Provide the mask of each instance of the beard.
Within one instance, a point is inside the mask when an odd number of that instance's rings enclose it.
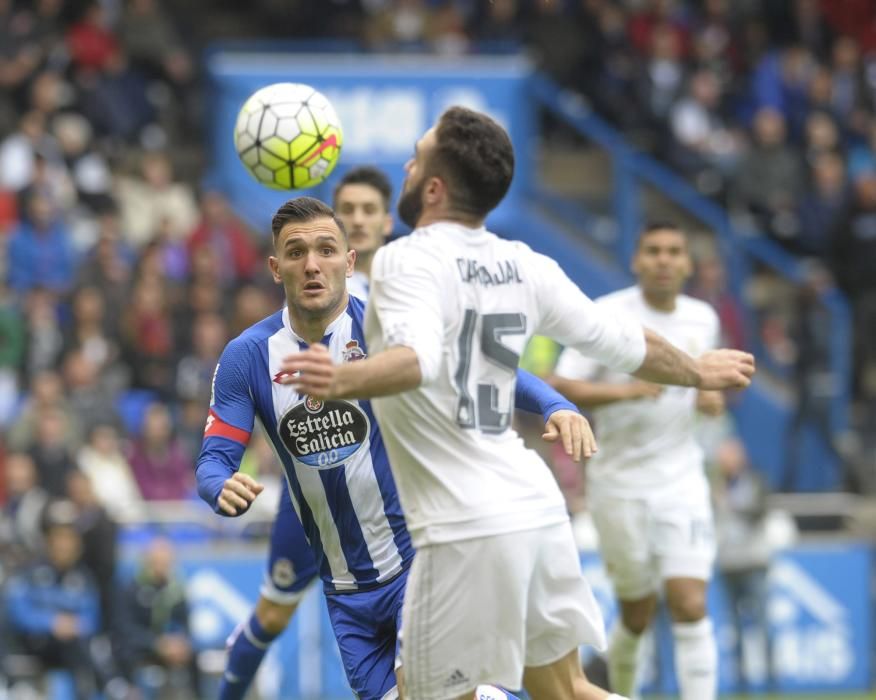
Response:
[[[416,228],[418,222],[422,214],[423,207],[422,198],[425,182],[426,181],[422,180],[416,185],[403,190],[400,196],[397,207],[398,213],[401,220],[412,229]]]

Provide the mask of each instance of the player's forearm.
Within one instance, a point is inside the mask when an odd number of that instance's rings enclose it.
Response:
[[[559,410],[576,410],[575,406],[559,392],[543,380],[522,369],[518,368],[515,392],[515,408],[540,415],[547,421],[552,414]]]
[[[405,346],[396,346],[361,361],[346,363],[338,367],[331,395],[338,398],[350,398],[367,399],[405,392],[418,387],[423,379],[417,354],[413,349]]]
[[[701,379],[695,360],[656,333],[646,328],[644,329],[646,344],[646,355],[641,367],[632,374],[637,377],[655,383],[694,387],[699,386]]]
[[[588,409],[631,399],[629,385],[621,384],[600,383],[580,381],[552,375],[547,382],[569,400],[581,408]]]

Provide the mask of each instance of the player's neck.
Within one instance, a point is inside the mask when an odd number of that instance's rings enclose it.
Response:
[[[674,312],[676,308],[677,294],[671,294],[650,292],[642,288],[642,295],[647,305],[654,310],[665,313],[669,313]]]
[[[442,222],[459,224],[468,228],[475,229],[479,228],[484,225],[484,218],[475,218],[455,212],[437,210],[435,211],[424,211],[418,219],[416,228],[422,228],[433,224]]]
[[[370,281],[371,271],[374,255],[376,251],[363,255],[357,255],[354,267],[355,271],[365,275]]]
[[[309,345],[322,342],[328,327],[346,310],[349,297],[345,291],[340,304],[332,310],[318,316],[300,313],[293,305],[287,302],[289,314],[289,320],[292,330]]]

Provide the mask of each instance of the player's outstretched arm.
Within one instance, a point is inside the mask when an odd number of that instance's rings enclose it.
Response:
[[[589,409],[617,402],[649,398],[656,398],[663,390],[661,386],[649,382],[637,381],[622,383],[593,382],[566,378],[554,375],[548,379],[548,383],[568,399],[579,407],[585,409]]]
[[[290,384],[300,393],[323,399],[338,398],[367,399],[401,393],[418,387],[422,379],[417,353],[411,348],[404,346],[395,346],[358,362],[335,364],[325,346],[320,344],[314,344],[304,351],[290,355],[283,360],[281,367],[287,374],[281,379],[282,383]]]
[[[657,383],[694,387],[704,390],[718,390],[748,387],[755,370],[753,355],[741,351],[724,349],[709,351],[697,359],[691,357],[667,341],[658,334],[645,328],[646,354],[643,363],[633,374],[641,379]]]

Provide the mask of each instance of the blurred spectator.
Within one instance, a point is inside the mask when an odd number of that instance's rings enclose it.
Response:
[[[121,210],[122,232],[128,243],[138,249],[154,238],[162,226],[163,220],[168,220],[168,232],[173,240],[181,240],[192,231],[198,220],[198,209],[191,189],[188,185],[174,181],[171,163],[167,155],[155,152],[144,155],[142,161],[142,178],[118,178],[116,192]]]
[[[99,626],[99,601],[97,588],[92,576],[82,565],[82,541],[75,524],[76,507],[66,501],[59,501],[48,507],[45,534],[47,558],[25,568],[10,580],[5,593],[6,612],[13,636],[13,647],[37,657],[45,667],[68,670],[74,678],[77,700],[90,700],[97,688],[95,669],[89,651],[89,644]]]
[[[119,323],[127,303],[131,281],[131,264],[119,230],[119,219],[115,212],[109,210],[102,213],[99,219],[99,230],[97,243],[86,255],[78,270],[77,286],[92,286],[103,291],[106,312],[104,318],[106,331],[111,335],[118,333]]]
[[[193,494],[194,484],[193,473],[194,465],[179,440],[174,436],[169,410],[164,404],[154,403],[148,408],[140,438],[134,442],[129,457],[131,467],[144,499],[149,500],[186,500]]]
[[[755,625],[759,634],[760,652],[757,659],[766,663],[768,679],[772,680],[772,660],[767,613],[767,575],[773,551],[766,531],[767,495],[766,486],[761,477],[750,467],[744,446],[737,438],[730,438],[718,447],[715,457],[718,472],[713,490],[718,544],[717,566],[721,572],[729,600],[732,621],[734,628],[734,649],[738,681],[744,690],[749,689],[746,658],[745,631],[749,625]]]
[[[577,85],[580,79],[580,66],[584,53],[579,27],[566,16],[562,0],[546,0],[530,5],[530,16],[525,23],[526,39],[538,67],[562,85],[568,87]]]
[[[40,411],[39,420],[36,426],[35,440],[29,452],[35,463],[39,477],[39,482],[53,498],[67,497],[67,476],[75,466],[74,452],[75,446],[68,441],[65,432],[69,425],[64,414],[60,408],[53,406]]]
[[[183,693],[183,697],[201,697],[198,668],[189,630],[189,611],[184,582],[174,571],[174,551],[171,542],[165,539],[155,539],[150,543],[138,571],[123,592],[120,608],[121,615],[117,645],[123,665],[130,678],[135,678],[141,670],[149,669],[153,672],[142,677],[155,678],[154,668],[160,669],[163,682],[154,684]]]
[[[683,61],[683,48],[681,36],[671,24],[658,24],[649,33],[648,52],[638,79],[638,101],[647,119],[644,125],[655,134],[658,142],[665,131],[673,105],[681,94],[685,76],[685,67]]]
[[[150,143],[145,128],[153,124],[156,117],[156,110],[151,100],[146,80],[135,70],[130,67],[127,57],[122,49],[118,48],[109,54],[101,71],[83,73],[78,76],[78,84],[82,109],[99,133],[129,143],[135,143],[138,139],[145,144]],[[153,135],[160,133],[153,128]]]
[[[58,297],[54,292],[43,288],[34,288],[27,295],[24,301],[24,307],[27,326],[25,330],[26,336],[24,366],[25,377],[30,378],[42,372],[56,368],[63,349],[63,334],[61,328],[57,301]]]
[[[798,138],[802,129],[802,123],[808,112],[808,91],[809,81],[815,70],[815,65],[811,53],[803,46],[796,44],[784,48],[771,51],[762,58],[751,77],[755,108],[759,113],[766,109],[779,112],[783,119],[783,138],[785,130],[791,134],[791,138]]]
[[[19,392],[18,374],[24,360],[26,332],[25,322],[20,309],[15,303],[8,289],[0,281],[0,427],[5,427],[11,418],[18,404]]]
[[[213,252],[216,265],[212,273],[226,286],[237,286],[241,283],[252,279],[256,272],[262,270],[262,261],[259,251],[250,234],[233,213],[225,197],[217,191],[206,191],[202,197],[201,202],[202,217],[198,225],[192,232],[187,243],[190,257],[194,258],[197,251],[207,246]]]
[[[107,632],[115,622],[115,616],[117,548],[117,525],[100,503],[87,476],[77,469],[72,469],[67,476],[67,489],[70,500],[76,507],[76,527],[82,539],[82,564],[91,574],[98,588],[100,605],[100,618],[99,629],[103,632]]]
[[[29,197],[26,208],[28,219],[12,232],[9,244],[9,286],[17,292],[25,292],[36,287],[43,287],[55,291],[67,291],[73,280],[75,259],[68,231],[53,210],[50,200],[42,193],[34,190]]]
[[[174,330],[165,290],[160,280],[153,278],[142,278],[134,288],[130,303],[122,321],[122,336],[125,347],[125,353],[133,372],[132,381],[135,387],[153,390],[166,397],[172,388],[175,356]]]
[[[741,308],[738,302],[728,289],[725,268],[719,256],[711,254],[699,258],[696,262],[695,272],[691,290],[693,296],[711,304],[716,311],[720,320],[722,337],[721,346],[743,350],[749,347],[746,341],[745,326]]]
[[[102,424],[120,425],[120,419],[114,407],[114,402],[120,386],[112,387],[111,378],[101,374],[99,368],[88,357],[84,349],[71,350],[65,357],[63,364],[63,373],[70,405],[78,417],[85,436],[89,434],[94,426]]]
[[[273,299],[260,288],[252,285],[248,285],[241,288],[235,295],[229,337],[234,338],[250,326],[269,315],[281,307],[282,303],[279,297]]]
[[[868,126],[868,130],[867,134],[868,138],[865,142],[853,145],[849,152],[848,162],[849,176],[853,180],[868,173],[872,173],[876,172],[876,117],[871,117]]]
[[[832,53],[832,66],[833,70],[832,81],[833,88],[832,103],[835,114],[844,120],[848,120],[856,109],[861,108],[870,109],[873,105],[869,103],[869,92],[860,54],[859,46],[854,38],[847,36],[841,36],[834,42]]]
[[[97,286],[80,286],[71,298],[72,312],[72,321],[65,338],[64,348],[65,354],[76,351],[82,353],[100,375],[102,384],[119,390],[124,383],[127,371],[119,365],[121,352],[118,341],[107,332],[111,325],[107,321],[104,295]]]
[[[716,195],[724,190],[726,180],[732,173],[739,159],[742,146],[740,138],[725,122],[720,112],[720,83],[712,71],[702,70],[692,74],[688,84],[687,96],[675,103],[670,114],[670,123],[673,136],[678,145],[672,159],[675,165],[694,180],[699,190],[708,195]]]
[[[114,520],[122,521],[142,513],[143,509],[142,496],[122,447],[118,430],[113,424],[98,424],[93,427],[86,443],[77,454],[77,466],[88,478],[96,498]]]
[[[787,142],[786,122],[781,113],[774,108],[762,108],[755,116],[753,130],[754,143],[749,153],[744,156],[736,175],[735,193],[738,203],[754,216],[759,226],[778,240],[786,239],[796,234],[796,219],[794,215],[794,208],[804,191],[801,160]]]
[[[177,29],[157,0],[129,0],[119,24],[119,35],[134,66],[141,70],[147,77],[159,77],[179,85],[188,83],[193,78],[193,66]]]
[[[672,34],[672,41],[678,48],[680,55],[686,55],[688,46],[688,31],[684,17],[684,4],[675,0],[644,0],[630,15],[628,26],[628,31],[634,48],[643,55],[651,51],[655,43],[655,34],[661,32],[668,32]]]
[[[433,9],[424,0],[390,0],[382,2],[367,21],[365,32],[369,45],[378,50],[390,50],[423,49],[430,36],[431,24],[433,20]]]
[[[790,335],[795,348],[795,357],[793,377],[797,394],[785,440],[785,458],[778,488],[793,492],[804,439],[803,432],[806,427],[813,427],[827,449],[842,467],[843,461],[837,449],[837,438],[831,425],[831,405],[837,389],[830,362],[832,326],[830,313],[819,300],[819,294],[829,288],[832,284],[829,272],[814,260],[809,260],[806,272],[806,281],[796,292],[792,325]],[[844,487],[853,487],[852,483],[843,483]],[[844,479],[851,474],[842,473]]]
[[[179,399],[197,401],[205,406],[210,399],[213,375],[223,348],[228,340],[226,324],[218,314],[200,314],[194,319],[192,332],[193,342],[192,352],[181,359],[177,367],[176,378],[176,395]]]
[[[81,14],[80,19],[69,28],[66,38],[68,48],[74,67],[90,72],[97,72],[106,69],[113,57],[119,51],[119,44],[110,27],[109,17],[103,3],[94,1],[87,4]]]
[[[5,456],[5,484],[7,492],[7,499],[0,513],[0,549],[2,553],[3,567],[7,567],[11,570],[31,562],[42,553],[44,543],[43,532],[43,521],[46,508],[49,502],[49,495],[40,487],[35,464],[28,454],[21,452],[12,452]]]
[[[77,200],[92,212],[104,212],[112,206],[111,193],[111,173],[108,164],[103,156],[92,147],[93,128],[85,116],[75,113],[65,113],[57,117],[53,123],[53,130],[64,159],[71,176]]]
[[[44,370],[34,376],[29,387],[30,391],[18,416],[6,436],[8,445],[14,450],[28,450],[34,445],[39,426],[44,415],[55,410],[60,411],[65,423],[64,433],[66,441],[74,445],[81,435],[81,427],[78,416],[74,413],[64,391],[63,381],[55,370]]]
[[[876,277],[873,273],[873,262],[876,258],[876,171],[859,174],[853,185],[853,198],[842,215],[832,236],[832,271],[837,283],[847,296],[853,306],[855,337],[856,393],[860,396],[876,397]]]
[[[814,158],[811,175],[812,186],[808,195],[800,200],[797,207],[798,234],[787,242],[791,250],[800,255],[817,257],[823,259],[829,254],[832,244],[831,235],[835,231],[839,218],[848,207],[849,194],[844,165],[842,158],[837,152],[826,151],[819,154]]]
[[[519,42],[523,35],[523,26],[521,20],[522,10],[520,0],[494,0],[494,2],[484,3],[480,2],[475,3],[469,25],[472,33],[479,41],[492,41]]]
[[[26,22],[22,22],[23,16],[15,11],[12,0],[0,0],[0,55],[0,87],[5,91],[11,92],[25,82],[39,64],[43,57],[38,46],[31,42]]]

